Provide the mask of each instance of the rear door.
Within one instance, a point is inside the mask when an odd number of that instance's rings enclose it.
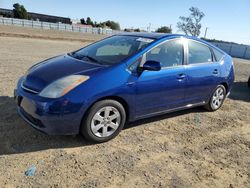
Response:
[[[192,104],[203,103],[207,101],[213,91],[219,83],[220,79],[220,70],[219,63],[214,60],[213,54],[210,48],[206,45],[200,42],[192,40],[187,40],[188,49],[187,56],[187,61],[188,65],[186,67],[187,78],[187,82],[186,99],[188,104]]]

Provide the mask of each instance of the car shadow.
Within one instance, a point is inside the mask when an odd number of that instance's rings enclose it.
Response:
[[[250,102],[250,88],[248,87],[248,83],[246,82],[235,82],[232,89],[230,94],[229,97],[230,99],[243,101],[248,102]]]
[[[53,136],[47,135],[36,130],[30,126],[23,120],[19,116],[16,109],[16,105],[13,97],[4,96],[0,96],[0,156],[3,155],[23,153],[32,152],[50,149],[71,148],[81,147],[89,145],[93,145],[93,143],[88,142],[84,140],[82,136],[79,135],[75,136]],[[124,129],[128,129],[137,126],[143,125],[152,122],[185,114],[189,113],[200,112],[207,112],[202,108],[195,108],[193,109],[185,110],[157,116],[141,120],[131,123],[125,125]]]
[[[0,96],[0,155],[14,154],[38,151],[49,149],[64,148],[70,148],[81,147],[94,144],[84,140],[81,135],[73,136],[50,136],[40,132],[28,125],[25,121],[21,119],[17,113],[15,101],[14,101],[13,97],[5,96]],[[186,114],[191,113],[197,113],[208,112],[201,107],[190,109],[157,116],[136,121],[125,125],[124,129],[127,129],[153,122]],[[234,85],[229,98],[235,100],[250,102],[250,89],[247,85],[247,82],[236,82]]]
[[[125,125],[124,129],[127,129],[142,125],[143,125],[154,122],[175,117],[181,116],[185,114],[194,113],[201,113],[208,112],[205,108],[201,107],[194,107],[196,108],[192,108],[179,111],[168,113],[161,115],[159,115],[152,117],[138,120],[134,122],[128,123],[130,124]]]
[[[40,132],[36,130],[30,126],[23,120],[19,116],[16,109],[16,105],[13,97],[4,96],[0,96],[0,155],[23,153],[43,150],[55,148],[70,148],[86,146],[91,144],[83,139],[81,136],[50,136]]]

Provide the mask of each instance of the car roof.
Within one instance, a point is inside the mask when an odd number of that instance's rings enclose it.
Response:
[[[224,53],[226,53],[214,45],[206,41],[199,38],[193,36],[189,36],[181,34],[177,34],[161,33],[157,33],[141,32],[122,32],[124,33],[119,33],[115,35],[118,36],[131,36],[147,38],[158,40],[158,39],[170,37],[182,37],[204,43],[205,44],[222,52]]]
[[[120,33],[116,35],[125,36],[132,36],[141,37],[155,39],[159,39],[164,37],[179,36],[184,36],[186,35],[177,34],[173,34],[159,33],[155,33],[139,32],[128,32],[124,33]]]

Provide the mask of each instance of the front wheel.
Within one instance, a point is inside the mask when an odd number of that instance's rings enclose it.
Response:
[[[226,95],[226,90],[224,86],[222,85],[218,85],[214,92],[213,93],[210,99],[208,104],[204,107],[208,110],[211,111],[215,111],[219,109],[222,105],[225,99]]]
[[[117,136],[122,129],[125,123],[126,119],[126,114],[123,106],[118,102],[114,100],[103,100],[94,104],[87,113],[83,121],[81,128],[81,132],[82,134],[87,140],[98,143],[105,142]]]

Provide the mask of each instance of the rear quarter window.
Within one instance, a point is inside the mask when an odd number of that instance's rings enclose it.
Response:
[[[223,53],[216,49],[213,49],[214,54],[217,62],[221,61],[223,59],[224,55]]]

